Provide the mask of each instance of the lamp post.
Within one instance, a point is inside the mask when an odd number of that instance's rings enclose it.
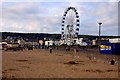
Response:
[[[99,49],[100,47],[101,39],[100,35],[101,37],[101,27],[102,23],[101,22],[97,23],[99,24]]]

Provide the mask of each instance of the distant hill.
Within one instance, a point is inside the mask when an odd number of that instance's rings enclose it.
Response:
[[[40,39],[42,39],[46,38],[48,40],[55,38],[53,39],[58,40],[60,39],[60,34],[55,34],[41,33],[20,33],[6,32],[1,32],[2,34],[2,39],[6,39],[8,36],[16,38],[14,37],[19,38],[27,39],[32,41]]]
[[[33,41],[35,41],[39,39],[43,39],[46,38],[48,40],[52,39],[53,40],[60,40],[61,36],[61,34],[55,34],[41,33],[21,33],[7,32],[0,32],[2,35],[2,39],[6,39],[7,37],[7,36],[19,38],[27,39]],[[79,37],[90,38],[91,39],[98,38],[98,36],[90,35],[80,35],[77,37],[81,38]],[[101,36],[101,38],[120,38],[120,36]]]

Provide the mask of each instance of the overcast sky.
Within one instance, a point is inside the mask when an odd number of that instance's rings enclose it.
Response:
[[[76,8],[79,13],[80,19],[80,30],[79,34],[92,35],[98,35],[98,22],[102,22],[102,35],[118,35],[118,2],[110,2],[115,0],[108,0],[105,2],[102,1],[100,2],[96,0],[92,0],[92,2],[87,2],[87,0],[84,1],[80,0],[75,2],[63,1],[55,1],[57,0],[49,1],[50,0],[44,1],[39,1],[37,0],[29,2],[28,1],[24,2],[23,1],[19,2],[18,2],[7,0],[6,2],[2,2],[2,4],[0,4],[0,7],[2,7],[2,20],[0,20],[0,22],[2,21],[1,25],[2,27],[1,31],[10,32],[20,32],[39,33],[61,33],[61,25],[62,17],[66,8],[70,6],[72,6]]]

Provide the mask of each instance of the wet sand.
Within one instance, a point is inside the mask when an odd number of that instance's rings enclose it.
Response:
[[[77,52],[76,54],[72,51],[71,51],[53,50],[52,54],[49,53],[49,49],[36,49],[32,50],[16,51],[4,51],[0,54],[2,54],[2,74],[3,78],[118,78],[118,64],[112,65],[109,64],[107,60],[101,59],[103,58],[110,59],[110,56],[102,55],[99,54],[99,55],[94,56],[94,54],[89,54],[81,52]],[[75,61],[75,64],[69,63],[71,61]]]

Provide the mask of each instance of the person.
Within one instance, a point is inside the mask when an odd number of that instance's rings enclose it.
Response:
[[[51,54],[52,52],[52,47],[49,47],[50,51]]]
[[[75,55],[77,51],[75,47],[74,50]]]
[[[68,51],[68,47],[64,48],[67,50],[65,51]]]
[[[110,62],[111,65],[114,65],[115,64],[115,60],[113,58]]]

